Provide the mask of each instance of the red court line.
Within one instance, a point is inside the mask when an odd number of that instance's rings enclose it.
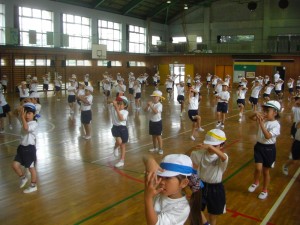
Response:
[[[111,165],[108,166],[112,169],[112,170],[120,175],[129,179],[135,181],[139,183],[144,183],[144,181],[131,176],[123,172],[123,171],[116,168]]]
[[[235,218],[239,216],[252,220],[259,222],[263,221],[262,220],[251,216],[249,216],[245,214],[240,213],[236,211],[228,209],[225,209],[229,212],[232,213],[232,217]],[[276,225],[274,224],[269,222],[266,224],[271,225]]]

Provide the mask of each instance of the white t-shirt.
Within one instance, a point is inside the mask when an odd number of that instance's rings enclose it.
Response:
[[[191,155],[192,162],[197,165],[198,165],[198,173],[200,176],[201,180],[207,183],[213,184],[222,182],[222,177],[227,167],[228,163],[228,155],[224,153],[226,155],[226,159],[223,163],[222,160],[215,154],[211,154],[206,150],[200,150],[196,151],[193,151]]]
[[[72,85],[68,87],[68,95],[75,95],[76,88],[74,87],[76,86],[72,86]]]
[[[158,112],[159,113],[154,113],[152,109],[149,107],[148,106],[149,118],[152,122],[157,122],[161,120],[161,115],[163,108],[162,104],[159,102],[155,104],[153,104],[153,106]]]
[[[22,88],[21,84],[20,86],[18,86],[19,91],[19,95],[21,98],[25,98],[29,97],[29,89],[27,88],[22,89]]]
[[[184,96],[185,90],[186,89],[182,86],[180,86],[179,84],[176,86],[177,88],[178,95],[180,95]]]
[[[274,83],[277,82],[280,77],[280,74],[276,73],[275,75],[274,73]]]
[[[300,121],[300,107],[293,106],[291,110],[293,114],[293,122],[298,123],[296,122]]]
[[[172,90],[173,85],[173,81],[170,79],[168,79],[165,84],[166,86],[166,88],[171,88]]]
[[[243,90],[238,90],[237,93],[237,99],[245,99],[246,94],[247,90],[245,89]]]
[[[218,96],[222,99],[218,99],[218,102],[224,102],[228,103],[228,102],[230,98],[230,93],[227,91],[222,91],[216,95]]]
[[[112,103],[111,104],[111,109],[112,121],[113,125],[118,126],[126,126],[126,122],[128,117],[128,111],[124,109],[122,110],[120,110],[120,114],[122,115],[124,120],[122,121],[119,120],[117,112],[114,107]]]
[[[266,86],[264,93],[266,94],[270,94],[274,87],[273,85],[271,86]]]
[[[21,139],[20,144],[24,146],[32,145],[36,145],[36,132],[38,125],[38,123],[34,120],[27,123],[28,125],[28,129],[26,132],[22,127],[21,135]]]
[[[266,139],[260,127],[259,125],[259,127],[257,135],[257,142],[261,143],[262,144],[274,144],[276,143],[276,139],[280,134],[280,125],[278,121],[276,120],[272,121],[266,121],[264,124],[264,125],[268,132],[270,132],[272,136],[270,139]]]
[[[190,207],[188,202],[185,196],[176,199],[172,199],[166,196],[160,194],[155,197],[154,202],[154,209],[158,216],[158,220],[156,224],[157,225],[184,225],[184,224],[188,217],[190,212]]]
[[[3,94],[1,92],[0,95],[0,106],[4,106],[7,105],[7,102]]]
[[[189,102],[188,110],[198,110],[199,104],[199,94],[195,94],[197,95],[195,96],[190,97]]]
[[[256,98],[258,98],[260,92],[262,88],[262,86],[258,85],[260,86],[254,86],[251,93],[251,97]]]
[[[88,102],[89,103],[84,103],[82,100],[81,104],[82,103],[81,107],[81,111],[86,111],[91,110],[92,100],[93,102],[93,96],[91,95],[87,95],[89,96],[85,96],[85,98]]]

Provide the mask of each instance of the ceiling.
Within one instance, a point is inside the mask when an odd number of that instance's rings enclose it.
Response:
[[[149,19],[151,21],[160,23],[165,24],[169,24],[173,20],[180,17],[184,14],[186,15],[198,8],[210,5],[210,4],[217,0],[171,0],[169,4],[167,0],[50,0],[52,1],[64,3],[97,10],[104,11],[121,15],[145,20]],[[184,9],[185,4],[189,9]]]

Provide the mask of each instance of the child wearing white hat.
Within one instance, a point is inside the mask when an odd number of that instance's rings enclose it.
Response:
[[[270,180],[270,169],[274,168],[276,157],[276,139],[280,134],[280,125],[277,120],[279,117],[279,113],[281,109],[280,102],[273,100],[266,102],[263,106],[263,112],[256,112],[248,118],[257,122],[258,126],[257,141],[254,147],[254,158],[255,162],[254,179],[253,183],[249,186],[248,191],[253,193],[259,185],[260,178],[263,173],[263,185],[261,193],[257,197],[262,200],[268,197],[268,190],[267,190]]]
[[[204,143],[196,146],[197,150],[191,152],[191,157],[193,164],[194,168],[197,168],[200,178],[204,185],[202,192],[202,212],[207,208],[208,214],[208,218],[209,224],[214,225],[216,224],[216,220],[218,215],[224,214],[226,211],[226,203],[225,190],[222,181],[223,174],[227,168],[228,162],[228,155],[224,151],[223,147],[225,143],[226,139],[226,135],[222,130],[218,129],[212,129],[206,133]],[[203,224],[208,224],[208,223],[203,213],[202,214]]]
[[[172,154],[165,156],[159,166],[157,163],[152,157],[148,156],[143,158],[146,169],[145,178],[145,190],[144,194],[145,212],[147,224],[179,225],[183,225],[189,216],[194,223],[192,224],[202,224],[201,218],[199,215],[200,207],[194,209],[194,205],[190,207],[189,203],[186,197],[183,193],[183,189],[188,186],[191,175],[197,173],[193,168],[191,159],[187,155],[179,154]],[[199,199],[192,199],[195,203],[201,201],[200,196],[198,195]]]
[[[162,115],[163,106],[160,101],[160,100],[164,99],[162,96],[162,92],[158,90],[155,90],[151,95],[152,99],[153,100],[148,102],[146,107],[145,107],[144,111],[147,111],[149,114],[149,134],[152,135],[153,148],[148,151],[152,152],[157,152],[162,155],[163,154],[162,145],[162,120],[161,113]]]

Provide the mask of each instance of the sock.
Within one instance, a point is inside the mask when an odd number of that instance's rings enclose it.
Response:
[[[35,187],[36,185],[36,183],[31,182],[31,187]]]
[[[267,193],[268,192],[267,189],[264,189],[261,191]]]

